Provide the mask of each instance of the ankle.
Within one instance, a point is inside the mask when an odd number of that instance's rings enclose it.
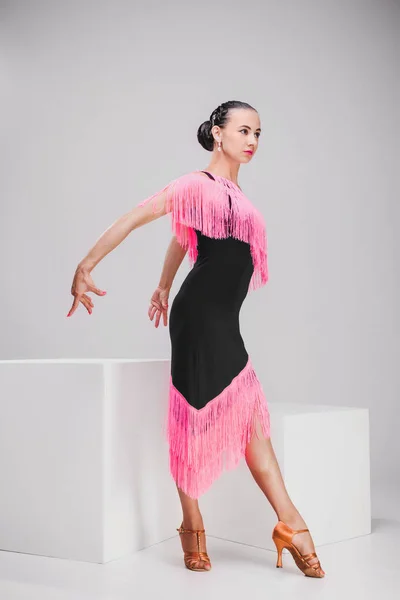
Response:
[[[297,510],[296,508],[291,510],[287,511],[278,514],[278,519],[293,529],[307,528],[305,521]]]
[[[183,527],[186,529],[204,529],[204,526],[203,519],[200,513],[196,515],[187,515],[183,517]]]

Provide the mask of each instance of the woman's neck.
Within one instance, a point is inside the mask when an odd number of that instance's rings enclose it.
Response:
[[[205,170],[209,172],[213,175],[219,176],[229,180],[239,187],[238,180],[239,164],[233,166],[221,160],[212,160],[208,166]]]

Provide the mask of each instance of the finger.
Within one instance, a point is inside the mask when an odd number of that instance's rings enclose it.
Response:
[[[150,302],[150,306],[153,306],[157,308],[157,309],[161,309],[161,305],[160,304],[157,300],[153,299],[151,299]]]
[[[82,297],[81,299],[81,303],[84,305],[90,315],[92,312],[92,308],[89,303],[86,299]]]
[[[151,313],[155,314],[154,313],[156,309],[157,310],[159,307],[157,302],[151,299],[150,304],[148,311],[149,317],[152,319]]]
[[[153,308],[153,306],[151,302],[150,302],[148,310],[148,315],[151,320],[151,315]]]
[[[88,301],[92,308],[93,308],[94,305],[92,300],[87,294],[83,294],[82,297],[84,298]]]
[[[153,306],[152,305],[149,312],[150,320],[153,320],[155,312],[156,312],[157,308]]]
[[[163,320],[164,326],[167,326],[168,316],[166,309],[164,312],[163,310]]]
[[[161,314],[162,313],[158,310],[156,314],[155,327],[158,328],[160,320]]]
[[[152,299],[151,302],[151,304],[157,308],[158,310],[162,310],[162,307],[159,301]]]
[[[95,286],[88,285],[88,290],[98,295],[102,296],[106,294],[108,292],[101,290]]]
[[[72,316],[72,315],[76,310],[79,304],[79,296],[76,296],[74,300],[70,310],[67,316]]]

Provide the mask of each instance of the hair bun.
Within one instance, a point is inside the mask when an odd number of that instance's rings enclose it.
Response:
[[[212,125],[210,120],[207,120],[200,125],[197,132],[197,138],[202,147],[209,151],[212,151],[214,146],[214,139],[211,132]]]

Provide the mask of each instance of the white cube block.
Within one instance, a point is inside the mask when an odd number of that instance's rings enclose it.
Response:
[[[368,408],[339,407],[319,405],[281,404],[269,402],[271,420],[271,440],[289,495],[306,522],[312,534],[315,546],[369,534],[371,530],[369,417]],[[252,476],[245,460],[242,460],[238,468],[220,478],[204,496],[201,506],[204,519],[209,535],[274,550],[271,534],[277,520],[276,514]]]
[[[56,557],[103,563],[159,542],[174,535],[180,514],[179,498],[168,467],[168,447],[165,436],[170,364],[169,360],[78,360],[0,361],[0,485],[0,549]]]

